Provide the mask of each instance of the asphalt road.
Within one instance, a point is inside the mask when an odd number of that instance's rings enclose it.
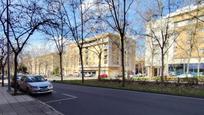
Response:
[[[204,115],[204,99],[176,96],[165,95],[149,93],[145,93],[130,91],[120,90],[101,88],[89,87],[72,85],[60,84],[54,83],[54,90],[53,94],[49,95],[38,95],[34,97],[48,104],[53,107],[57,110],[66,115]]]

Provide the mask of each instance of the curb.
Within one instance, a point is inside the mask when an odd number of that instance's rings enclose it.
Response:
[[[46,106],[51,110],[53,111],[58,115],[64,115],[64,114],[58,111],[51,106],[47,104],[46,103],[32,97],[33,96],[27,95],[28,96],[42,104]]]
[[[51,106],[39,100],[35,99],[36,100],[40,103],[46,106],[53,111],[56,112],[57,115],[65,115],[55,109]]]

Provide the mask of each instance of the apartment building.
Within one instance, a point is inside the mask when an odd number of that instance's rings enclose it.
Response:
[[[40,74],[49,76],[52,75],[52,74],[55,69],[59,69],[59,56],[55,53],[51,53],[44,55],[31,58],[27,58],[23,60],[23,64],[25,64],[28,69],[28,72],[32,74]]]
[[[195,5],[187,6],[183,8],[179,9],[167,16],[162,19],[159,19],[153,22],[149,22],[146,27],[146,32],[151,35],[151,29],[153,28],[158,29],[158,30],[162,28],[161,25],[165,25],[165,19],[166,21],[168,16],[169,18],[169,31],[171,32],[175,32],[169,39],[166,49],[168,48],[166,55],[165,53],[164,62],[165,65],[164,70],[164,74],[167,75],[176,75],[189,73],[195,76],[203,76],[204,74],[204,4],[199,4],[201,5]],[[147,72],[148,76],[160,76],[161,74],[161,53],[158,42],[156,40],[149,37],[146,37],[146,44],[145,61],[145,65],[147,69]],[[156,31],[157,36],[160,33]]]
[[[116,76],[121,74],[121,66],[120,45],[120,37],[115,34],[108,33],[99,35],[96,36],[91,38],[87,38],[84,43],[83,50],[83,59],[85,75],[88,75],[97,76],[98,74],[99,56],[101,52],[101,74],[106,73],[104,74],[108,74],[108,76]],[[68,75],[79,75],[81,71],[81,68],[78,49],[75,43],[71,43],[73,44],[69,44],[67,52],[66,62],[67,66],[66,66],[65,70]],[[130,38],[127,38],[125,42],[125,65],[126,73],[131,74],[135,73],[135,50],[136,46],[134,40]]]

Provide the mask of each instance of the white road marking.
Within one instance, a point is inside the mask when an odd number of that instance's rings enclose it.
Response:
[[[77,98],[77,97],[69,94],[63,93],[62,95],[73,98]]]
[[[45,102],[46,103],[48,104],[49,103],[62,102],[60,101],[72,100],[74,98],[65,98],[63,99],[53,100]]]
[[[61,102],[61,101],[72,100],[78,98],[78,97],[71,95],[63,93],[62,95],[66,96],[67,98],[60,99],[48,101],[44,103],[48,103],[46,104],[50,103]]]

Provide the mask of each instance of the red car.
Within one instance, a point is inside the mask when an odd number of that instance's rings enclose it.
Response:
[[[100,77],[101,78],[103,79],[108,77],[108,75],[106,74],[101,74]]]

